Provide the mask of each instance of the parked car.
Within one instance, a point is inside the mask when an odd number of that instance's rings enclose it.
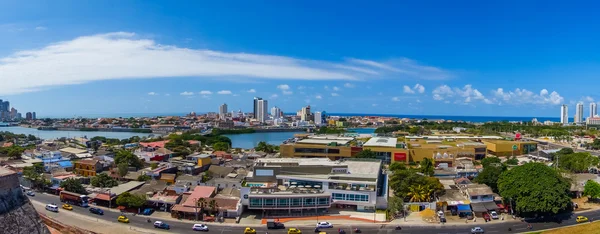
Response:
[[[490,214],[491,218],[494,219],[499,219],[499,216],[496,211],[491,211]]]
[[[248,227],[247,226],[244,230],[244,234],[256,234],[256,230],[252,228]]]
[[[479,227],[475,227],[471,229],[471,234],[484,234],[484,232],[483,228]]]
[[[588,218],[584,216],[577,216],[576,221],[579,223],[583,222],[587,222],[588,220]]]
[[[125,216],[120,216],[117,218],[118,222],[127,223],[129,223],[129,219]]]
[[[316,227],[319,228],[333,228],[333,225],[331,223],[327,222],[321,222],[317,223]]]
[[[491,218],[489,214],[487,213],[483,213],[483,216],[484,220],[489,221],[491,221]]]
[[[154,211],[155,210],[151,208],[147,208],[143,210],[142,215],[151,215]]]
[[[274,221],[272,220],[268,220],[267,223],[267,228],[270,229],[284,229],[285,227],[285,225],[283,223]]]
[[[54,212],[58,212],[58,207],[56,205],[52,204],[47,204],[45,208],[47,210]]]
[[[289,228],[287,234],[302,234],[301,230],[300,230],[296,228]]]
[[[104,213],[102,209],[101,211],[101,209],[92,207],[92,208],[89,209],[90,212],[94,214],[101,215],[105,214]]]
[[[439,218],[444,218],[445,216],[444,212],[443,211],[439,211],[438,210],[437,215]]]
[[[161,221],[155,221],[154,224],[154,228],[157,228],[169,230],[170,228],[171,227],[167,224]]]
[[[26,194],[26,195],[31,196],[35,196],[35,193],[32,191],[28,191]]]
[[[63,204],[62,207],[63,209],[68,210],[73,210],[73,207],[71,205],[67,204]]]
[[[192,229],[195,231],[203,231],[208,232],[209,230],[209,229],[206,225],[202,224],[194,224]]]

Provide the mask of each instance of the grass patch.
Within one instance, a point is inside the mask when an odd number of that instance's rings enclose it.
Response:
[[[536,232],[534,233],[553,234],[563,234],[584,233],[597,233],[600,229],[600,222],[593,222],[591,223],[584,223],[573,226],[546,231],[540,232]]]

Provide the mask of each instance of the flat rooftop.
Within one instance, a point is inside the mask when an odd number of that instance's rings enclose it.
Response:
[[[496,136],[474,136],[454,135],[445,135],[441,136],[431,135],[426,135],[424,136],[407,136],[404,138],[409,139],[429,139],[433,140],[435,139],[439,140],[448,139],[503,139],[502,137]]]
[[[303,177],[320,178],[338,177],[341,179],[361,178],[368,179],[377,179],[381,168],[381,161],[377,160],[370,161],[356,160],[333,161],[326,158],[264,158],[256,160],[256,163],[268,167],[291,167],[295,166],[300,167],[310,167],[327,166],[331,167],[336,166],[347,166],[347,173],[343,174],[312,174],[306,175],[294,174],[294,175]]]
[[[318,139],[310,138],[308,139],[303,139],[296,142],[296,143],[303,144],[319,144],[326,145],[334,142],[338,145],[346,145],[351,140],[332,139]]]
[[[397,138],[389,137],[372,137],[372,138],[367,141],[367,142],[362,145],[365,146],[371,146],[376,147],[374,146],[385,147],[393,147],[395,148],[397,144]]]

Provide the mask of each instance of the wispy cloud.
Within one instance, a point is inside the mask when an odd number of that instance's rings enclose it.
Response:
[[[316,94],[315,99],[322,99],[322,96],[321,95],[317,95]]]
[[[420,84],[417,84],[412,88],[406,85],[403,86],[403,89],[404,93],[412,94],[416,93],[420,93],[421,94],[425,92],[425,88],[424,86]]]
[[[277,94],[273,94],[269,97],[272,99],[274,99],[278,97],[278,95]]]
[[[180,93],[180,95],[185,96],[191,96],[195,94],[193,92],[183,91],[185,92]]]
[[[202,77],[237,80],[255,80],[266,79],[289,80],[357,80],[377,76],[385,78],[390,72],[403,71],[410,76],[425,79],[448,77],[449,72],[438,68],[420,65],[411,60],[404,59],[382,63],[368,60],[352,59],[339,63],[260,54],[232,53],[209,50],[192,49],[160,44],[152,40],[139,37],[133,33],[123,32],[83,36],[70,40],[53,43],[39,49],[20,51],[6,57],[0,58],[0,95],[5,95],[36,91],[54,86],[73,85],[103,80],[144,78]],[[235,79],[242,76],[246,79]],[[363,72],[372,70],[376,72]]]
[[[40,31],[47,30],[47,28],[42,26],[39,26],[35,27],[36,32],[37,31]]]
[[[332,96],[336,97],[340,95],[337,93],[331,93],[331,97]]]
[[[154,96],[159,94],[154,92],[150,92],[146,94],[149,94],[147,95]]]
[[[251,89],[246,92],[250,93],[256,93],[256,90],[255,89]]]
[[[453,72],[438,67],[423,65],[414,60],[407,58],[392,59],[385,62],[386,63],[381,62],[359,59],[351,58],[347,60],[348,62],[364,66],[368,66],[372,68],[377,68],[381,70],[379,75],[397,76],[411,78],[415,78],[429,80],[442,80],[450,78],[454,76]]]
[[[335,86],[332,88],[334,91],[338,91],[341,90],[339,87]]]
[[[349,88],[354,88],[355,86],[355,85],[350,83],[346,83],[345,82],[344,87]]]
[[[289,90],[291,89],[289,85],[285,84],[282,84],[277,86],[277,89],[281,90],[284,95],[289,95],[293,94],[293,91]]]
[[[220,90],[222,91],[218,91],[217,93],[223,95],[230,95],[233,93],[229,90]]]
[[[207,90],[203,90],[198,93],[201,95],[211,95],[212,93],[212,92]]]
[[[391,100],[396,102],[400,101],[400,98],[398,97],[392,97]]]

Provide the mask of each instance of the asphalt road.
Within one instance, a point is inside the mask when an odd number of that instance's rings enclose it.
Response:
[[[527,232],[527,223],[518,221],[501,223],[492,221],[488,223],[480,223],[469,225],[426,225],[428,226],[401,225],[403,230],[395,230],[394,225],[369,224],[341,225],[334,225],[334,229],[323,229],[328,233],[337,233],[337,229],[340,228],[351,234],[354,228],[359,228],[363,233],[370,234],[407,233],[430,234],[469,234],[472,227],[479,226],[485,229],[485,233],[509,233],[508,228],[512,228],[512,233]],[[136,227],[148,229],[153,229],[153,224],[147,222],[148,216],[137,216],[127,215],[131,222],[128,224],[124,224],[117,222],[117,218],[120,214],[116,212],[105,211],[104,215],[101,216],[90,213],[87,208],[74,206],[73,211],[68,211],[61,208],[58,215],[62,212],[75,212],[79,214],[112,222],[116,225],[130,225]],[[533,227],[533,231],[560,227],[577,224],[575,220],[576,215],[564,216],[563,221],[559,223],[551,222],[544,223],[542,222],[538,223],[532,222]],[[206,223],[210,230],[208,233],[219,233],[223,234],[236,233],[243,233],[244,226],[238,225],[225,226],[223,225],[211,225],[211,223]],[[160,220],[172,226],[169,232],[176,233],[198,233],[191,230],[193,225],[189,223],[180,222],[175,220]],[[30,199],[43,203],[55,203],[61,206],[62,204],[57,196],[38,193]],[[287,229],[283,230],[267,230],[266,227],[255,227],[258,234],[264,233],[275,234],[287,233]],[[286,224],[286,228],[293,227],[298,228],[305,233],[314,233],[314,226],[304,225],[290,226]],[[583,215],[594,220],[600,220],[600,211],[593,211],[576,214]],[[156,221],[151,216],[152,222]]]

